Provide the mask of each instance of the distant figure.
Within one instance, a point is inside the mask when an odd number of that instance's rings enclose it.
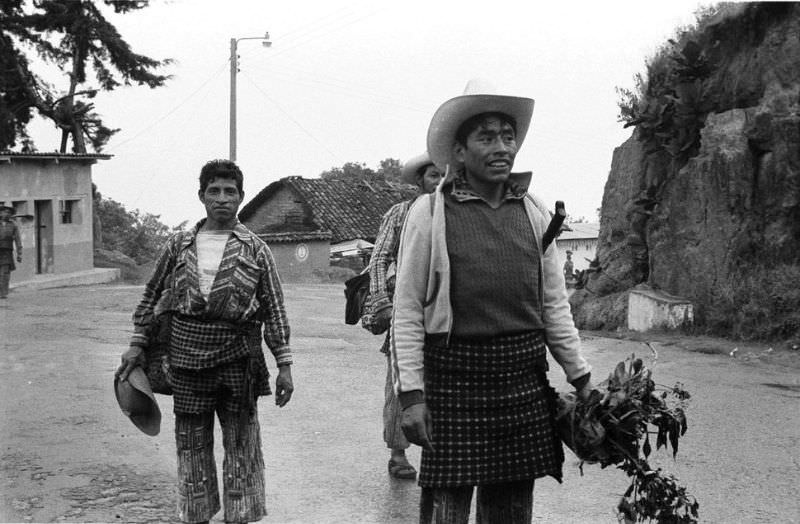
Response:
[[[10,277],[10,272],[15,270],[13,251],[16,246],[16,261],[21,264],[22,258],[22,244],[18,229],[12,218],[14,211],[12,207],[4,205],[0,207],[0,299],[6,299],[9,291]]]
[[[281,408],[289,402],[294,390],[291,372],[292,357],[289,345],[290,330],[286,315],[282,289],[272,254],[264,242],[238,221],[237,212],[244,196],[242,171],[230,160],[212,160],[202,167],[199,178],[199,199],[204,204],[207,216],[188,231],[175,234],[164,245],[133,317],[134,331],[117,373],[120,380],[125,380],[132,369],[143,364],[157,304],[173,314],[170,328],[167,378],[173,391],[178,474],[177,491],[178,519],[188,523],[208,522],[220,509],[214,446],[215,412],[221,426],[224,457],[222,472],[224,523],[240,523],[258,521],[266,515],[264,465],[257,402],[257,397],[271,394],[268,371],[262,347],[262,337],[271,351],[278,368],[275,403]]]
[[[413,199],[395,205],[384,215],[376,241],[369,266],[370,278],[370,303],[368,319],[363,325],[374,334],[386,333],[386,337],[380,351],[387,356],[387,369],[383,415],[384,430],[383,434],[387,447],[392,451],[387,469],[392,477],[403,479],[415,479],[417,471],[408,461],[405,452],[410,445],[399,425],[402,413],[393,386],[393,378],[389,358],[389,336],[388,329],[391,321],[396,263],[401,230],[408,211],[413,203]],[[403,166],[401,172],[401,180],[406,183],[417,185],[423,194],[432,193],[440,181],[442,174],[434,165],[428,154],[424,153],[407,161]]]
[[[570,250],[566,250],[566,260],[564,264],[563,269],[564,276],[566,281],[571,281],[575,278],[574,271],[574,265],[572,261],[572,256],[573,252]]]

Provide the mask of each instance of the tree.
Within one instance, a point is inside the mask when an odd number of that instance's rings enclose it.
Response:
[[[387,158],[380,161],[377,172],[382,178],[388,182],[400,182],[401,166],[400,160],[392,158]]]
[[[14,46],[14,42],[7,32],[10,26],[7,18],[11,15],[21,15],[21,0],[0,0],[0,26],[4,29],[0,34],[0,150],[14,147],[19,139],[22,143],[22,149],[26,151],[31,149],[31,143],[26,131],[26,126],[33,116],[26,90],[22,88],[26,78],[30,77],[28,59]]]
[[[384,180],[390,182],[398,182],[400,174],[400,161],[396,159],[387,158],[379,162],[379,167],[377,171],[370,168],[364,163],[352,162],[347,162],[341,167],[334,167],[321,173],[320,178],[328,180]]]
[[[565,223],[569,224],[572,223],[589,223],[588,219],[584,216],[574,216],[567,214],[565,221]]]
[[[175,228],[171,229],[160,221],[160,216],[142,212],[138,210],[128,211],[124,205],[112,199],[102,197],[99,192],[95,192],[95,211],[102,226],[101,247],[108,250],[118,251],[132,258],[139,264],[145,263],[154,259],[163,243],[168,239],[171,233],[185,226],[185,222]]]
[[[0,118],[9,124],[13,132],[0,134],[0,148],[13,147],[18,136],[29,150],[33,147],[24,131],[34,107],[42,117],[52,120],[62,131],[61,152],[66,152],[70,137],[73,152],[85,153],[87,139],[95,151],[100,151],[117,130],[107,127],[94,109],[94,104],[78,97],[93,98],[99,90],[111,91],[122,85],[146,85],[153,88],[162,86],[170,77],[155,72],[172,61],[168,59],[159,61],[134,52],[112,24],[106,19],[94,0],[41,0],[33,3],[32,10],[26,11],[28,0],[0,0],[0,24],[3,28],[2,40],[3,94],[0,104]],[[30,61],[18,46],[33,48],[42,60],[56,64],[68,77],[67,90],[59,90],[45,82],[30,70]],[[118,14],[145,8],[149,2],[142,0],[101,0]],[[83,86],[88,83],[87,69],[94,70],[96,85]]]
[[[347,162],[341,167],[333,167],[329,170],[325,171],[320,174],[320,178],[328,180],[351,180],[376,179],[377,175],[375,171],[368,167],[367,167],[365,163]]]

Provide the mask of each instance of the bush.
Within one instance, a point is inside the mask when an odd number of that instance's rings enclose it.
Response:
[[[94,208],[99,219],[102,233],[101,248],[111,251],[117,251],[135,260],[137,264],[147,263],[155,258],[160,248],[173,232],[169,227],[159,221],[160,216],[142,212],[137,209],[129,212],[122,204],[112,199],[100,197],[95,199]]]
[[[704,323],[710,334],[752,341],[774,341],[800,338],[800,288],[796,285],[800,280],[800,264],[780,264],[772,268],[758,267],[741,267],[724,283],[718,285],[713,292],[711,302],[705,305]]]

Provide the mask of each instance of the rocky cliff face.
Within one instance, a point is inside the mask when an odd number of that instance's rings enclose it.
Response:
[[[642,282],[694,301],[698,323],[708,326],[731,314],[719,308],[736,308],[732,302],[752,300],[746,294],[775,282],[758,283],[758,278],[795,272],[800,262],[800,4],[743,4],[733,13],[713,21],[694,37],[708,63],[708,72],[691,86],[702,95],[691,107],[707,109],[698,115],[698,133],[694,143],[683,134],[684,148],[661,147],[638,125],[631,139],[615,150],[602,202],[601,227],[597,255],[600,271],[590,274],[584,289],[573,294],[572,303],[576,321],[583,329],[611,329],[625,326],[628,289]],[[785,303],[782,327],[765,335],[796,336],[800,333],[800,317]],[[797,291],[777,288],[769,292],[780,302]],[[675,136],[682,132],[679,125],[672,125]],[[748,292],[740,287],[745,280],[752,289]]]

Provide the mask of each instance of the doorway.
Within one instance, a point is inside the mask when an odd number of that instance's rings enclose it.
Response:
[[[52,273],[54,264],[53,255],[53,206],[51,200],[35,200],[35,225],[36,261],[36,274]]]

